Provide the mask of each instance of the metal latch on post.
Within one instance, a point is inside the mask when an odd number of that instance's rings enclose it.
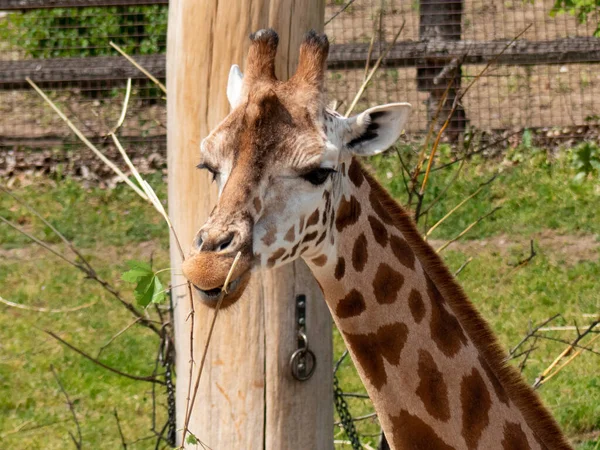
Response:
[[[308,337],[306,331],[306,295],[298,295],[296,298],[296,326],[297,344],[298,348],[294,351],[290,357],[290,365],[292,376],[299,381],[307,381],[313,374],[316,367],[316,358],[309,346]]]

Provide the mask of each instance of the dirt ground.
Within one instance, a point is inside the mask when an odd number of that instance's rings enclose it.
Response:
[[[600,256],[600,241],[598,237],[593,235],[562,235],[550,230],[545,230],[531,237],[536,253],[542,253],[554,261],[561,262],[570,266],[583,261],[597,261]],[[511,264],[530,256],[530,242],[525,239],[517,241],[504,235],[500,235],[488,239],[474,240],[463,240],[452,243],[447,249],[459,251],[468,255],[475,257],[482,252],[499,254],[505,260]],[[434,248],[438,248],[446,242],[442,240],[430,240],[429,242]]]

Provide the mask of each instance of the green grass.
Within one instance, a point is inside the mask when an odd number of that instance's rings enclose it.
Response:
[[[60,449],[72,447],[67,431],[74,431],[69,412],[49,368],[53,364],[76,405],[86,448],[113,449],[120,445],[112,409],[118,408],[125,434],[130,441],[149,435],[151,402],[150,385],[124,379],[107,372],[65,348],[40,330],[49,329],[94,355],[109,338],[132,321],[131,317],[95,284],[0,223],[0,296],[23,304],[63,309],[97,300],[94,306],[69,314],[41,314],[0,306],[0,449]],[[502,236],[510,242],[505,247],[492,240],[487,247],[453,246],[443,253],[451,269],[455,270],[469,257],[475,257],[458,278],[471,298],[490,323],[505,347],[516,344],[529,325],[561,312],[566,320],[555,325],[584,324],[590,319],[582,315],[599,313],[600,305],[597,288],[600,277],[600,254],[587,248],[584,258],[572,256],[549,239],[537,244],[538,255],[527,265],[515,271],[508,265],[527,255],[529,238],[545,233],[550,237],[564,234],[594,242],[600,232],[600,188],[598,182],[573,183],[574,172],[567,156],[549,163],[540,151],[501,162],[475,161],[467,166],[444,200],[434,207],[420,227],[424,230],[472,192],[500,166],[503,171],[493,183],[440,226],[432,237],[441,241],[451,238],[497,204],[504,208],[475,227],[465,238],[480,239]],[[76,181],[36,180],[36,184],[15,188],[15,192],[27,200],[89,255],[104,277],[115,282],[131,301],[132,287],[118,281],[128,259],[153,259],[155,267],[168,267],[168,233],[157,214],[122,185],[111,191],[84,187]],[[583,354],[539,390],[541,395],[568,435],[581,440],[578,450],[600,450],[600,383],[597,376],[598,356]],[[102,355],[103,362],[141,376],[152,372],[157,341],[145,328],[135,327],[115,341]],[[405,198],[397,157],[392,153],[371,159],[369,164],[390,191],[404,204]],[[4,195],[0,193],[0,213],[37,236],[57,242],[46,227]],[[529,382],[564,348],[558,343],[541,341],[523,373]],[[346,392],[365,392],[348,359],[339,371],[341,386]],[[437,196],[452,174],[436,173],[429,184],[425,205]],[[349,399],[351,410],[356,417],[372,411],[368,401]],[[362,436],[377,432],[376,424],[371,421],[357,423]],[[150,179],[160,198],[165,199],[166,187],[158,175]],[[142,441],[129,447],[135,449],[154,448],[152,441]],[[337,331],[334,335],[336,357],[344,350]],[[376,437],[364,437],[364,441],[374,445]],[[572,337],[562,331],[550,336]],[[164,419],[165,411],[161,405],[159,418]]]

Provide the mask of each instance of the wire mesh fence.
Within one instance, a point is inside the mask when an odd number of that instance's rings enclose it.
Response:
[[[600,40],[594,37],[598,22],[598,11],[593,11],[583,20],[575,15],[556,13],[554,0],[491,2],[480,0],[331,0],[326,5],[326,29],[332,44],[327,85],[329,98],[344,111],[365,79],[367,59],[373,65],[402,27],[402,32],[366,89],[357,109],[385,102],[408,101],[415,108],[408,131],[416,133],[425,131],[450,80],[454,83],[448,94],[447,109],[460,88],[470,83],[487,63],[494,63],[464,97],[451,123],[450,131],[461,132],[467,127],[483,130],[500,130],[520,128],[539,128],[549,135],[564,135],[575,129],[599,124],[600,108],[594,100],[600,92],[600,77],[594,64],[600,61]],[[89,136],[101,143],[106,131],[118,117],[126,78],[134,76],[134,92],[124,132],[126,141],[143,153],[165,150],[165,102],[159,91],[115,52],[108,42],[114,42],[164,76],[168,6],[165,1],[117,0],[111,2],[87,1],[59,1],[51,2],[2,0],[0,4],[0,37],[0,149],[54,148],[63,149],[78,145],[65,125],[45,107],[24,81],[26,76],[45,82],[43,86]],[[80,7],[36,9],[42,4],[63,5]],[[527,28],[518,42],[505,49],[507,43]]]

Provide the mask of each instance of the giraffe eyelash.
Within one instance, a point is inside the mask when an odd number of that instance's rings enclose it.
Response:
[[[215,169],[214,168],[203,163],[201,163],[196,166],[197,169],[204,169],[211,173],[212,177],[212,181],[215,181],[217,176],[219,175],[219,172]]]

